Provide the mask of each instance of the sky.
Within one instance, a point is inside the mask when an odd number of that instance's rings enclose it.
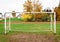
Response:
[[[23,12],[23,4],[24,4],[26,0],[0,0],[0,12],[3,13],[8,12],[12,12],[13,10],[17,12]],[[60,0],[39,0],[39,1],[41,4],[43,8],[43,9],[48,8],[48,7],[52,9],[58,6]],[[34,1],[35,0],[33,0],[33,1]]]

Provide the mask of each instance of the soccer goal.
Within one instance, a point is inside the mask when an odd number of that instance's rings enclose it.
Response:
[[[12,15],[12,12],[6,12],[4,16],[5,16],[5,22],[4,25],[6,26],[4,28],[5,29],[5,34],[8,33],[9,31],[19,31],[19,32],[45,32],[45,31],[48,32],[48,31],[52,31],[52,32],[56,33],[56,13],[55,12],[16,12],[16,16],[15,17]],[[33,15],[32,21],[30,20],[29,19],[31,18],[30,15],[25,15],[25,16],[23,16],[24,14],[32,14]],[[22,18],[24,18],[24,20],[29,20],[29,21],[23,21],[23,19]],[[30,17],[26,19],[26,17]],[[23,16],[23,17],[22,16]]]

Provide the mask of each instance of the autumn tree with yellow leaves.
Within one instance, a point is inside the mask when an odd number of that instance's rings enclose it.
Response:
[[[26,0],[23,6],[24,6],[24,11],[27,12],[41,12],[42,7],[40,3],[39,4],[39,0],[37,0],[34,4],[31,0],[27,0],[27,2]]]
[[[30,0],[26,0],[28,1],[25,1],[24,5],[23,3],[24,8],[24,12],[37,12],[41,12],[42,7],[40,3],[39,4],[39,0],[35,1],[34,3]],[[34,17],[36,21],[38,18],[41,18],[41,14],[37,13],[36,15],[35,13],[30,16],[34,15],[33,19]],[[26,13],[24,13],[26,14],[28,13]],[[30,14],[32,13],[29,13]],[[28,18],[28,17],[27,16],[27,18]]]
[[[41,3],[39,3],[39,0],[38,0],[36,1],[35,1],[33,5],[34,7],[33,8],[33,12],[41,12],[42,8]],[[39,13],[35,13],[37,14],[34,14],[34,17],[36,21],[40,21],[40,19],[42,16],[43,15]]]
[[[39,3],[39,0],[35,1],[37,2],[34,2],[33,7],[34,5],[33,9],[34,7],[33,11],[36,12],[41,12],[42,8],[41,3]]]
[[[23,6],[24,6],[24,11],[27,12],[32,12],[33,9],[32,2],[31,0],[27,0],[27,2],[26,0]]]

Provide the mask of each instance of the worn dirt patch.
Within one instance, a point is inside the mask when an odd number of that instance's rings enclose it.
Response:
[[[10,42],[57,42],[57,40],[55,36],[56,35],[47,35],[35,34],[27,34],[23,33],[25,34],[21,34],[11,35],[10,38]]]

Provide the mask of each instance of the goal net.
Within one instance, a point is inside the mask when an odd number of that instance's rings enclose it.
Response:
[[[5,34],[9,32],[9,31],[13,31],[24,32],[46,32],[51,31],[55,33],[56,33],[56,13],[54,12],[17,12],[14,14],[11,13],[13,12],[6,12],[5,15],[5,25],[4,23],[5,27]]]

